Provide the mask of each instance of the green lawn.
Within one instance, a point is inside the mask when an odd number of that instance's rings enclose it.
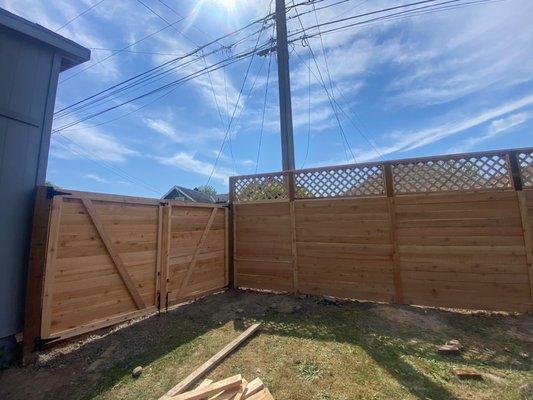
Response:
[[[252,322],[261,322],[263,326],[259,333],[227,359],[207,377],[220,379],[239,373],[249,380],[260,376],[277,400],[384,399],[533,399],[533,317],[525,315],[507,315],[491,313],[463,313],[440,310],[350,302],[335,305],[325,304],[315,298],[299,299],[289,296],[235,292],[210,297],[155,319],[167,319],[164,327],[158,326],[153,333],[157,338],[150,346],[121,360],[114,360],[89,384],[84,376],[77,376],[70,387],[54,394],[54,398],[117,399],[156,399],[235,337]],[[458,339],[466,346],[460,356],[443,356],[436,353],[436,346],[450,339]],[[461,381],[452,374],[452,367],[473,367],[483,374],[482,381]],[[145,367],[141,378],[133,379],[129,373],[137,364]],[[147,320],[143,329],[150,329],[151,322]],[[137,341],[133,336],[131,346]]]

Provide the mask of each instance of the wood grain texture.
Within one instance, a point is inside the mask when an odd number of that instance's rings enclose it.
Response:
[[[39,299],[43,304],[40,332],[42,338],[55,340],[74,336],[144,315],[218,291],[226,286],[227,273],[226,218],[224,212],[215,212],[222,207],[194,206],[162,203],[147,199],[116,196],[90,193],[68,191],[69,194],[55,196],[49,221],[46,225],[47,252],[43,293]],[[195,264],[182,295],[176,296],[191,263]],[[211,214],[215,215],[207,232],[203,235]],[[197,249],[200,239],[204,245]]]
[[[114,263],[114,264],[138,309],[142,309],[146,308],[146,304],[145,304],[129,274],[113,243],[108,235],[92,202],[89,198],[82,197],[82,202],[86,209],[91,219],[91,220],[99,234],[101,239]]]
[[[311,199],[290,202],[234,204],[235,244],[235,271],[239,287],[284,292],[294,291],[295,273],[292,262],[296,253],[298,290],[303,293],[358,299],[435,306],[512,311],[525,311],[533,309],[532,259],[533,191],[517,192],[500,190],[400,195],[392,197]]]

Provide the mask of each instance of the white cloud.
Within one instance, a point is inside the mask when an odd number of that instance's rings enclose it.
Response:
[[[446,116],[445,122],[426,128],[414,131],[396,131],[390,134],[388,140],[392,145],[377,147],[382,156],[401,151],[413,150],[439,141],[490,121],[529,106],[533,105],[533,95],[528,95],[517,100],[509,102],[494,108],[489,109],[467,116],[447,122],[453,118],[449,115]],[[505,119],[504,122],[497,122],[496,126],[501,128],[507,124],[508,128],[513,124],[517,125],[524,116]],[[372,152],[367,152],[367,157],[358,155],[359,161],[365,161],[372,156]]]
[[[161,164],[173,166],[184,171],[196,173],[208,177],[212,174],[214,164],[197,159],[194,154],[183,152],[179,152],[169,157],[156,157],[157,161],[161,163]],[[218,166],[213,173],[212,178],[222,183],[227,183],[228,179],[232,174],[231,170],[227,168]]]
[[[96,174],[90,173],[85,175],[84,174],[84,178],[88,179],[101,183],[105,183],[107,184],[112,182]]]
[[[501,132],[506,131],[514,127],[522,124],[527,121],[530,117],[530,113],[526,112],[513,114],[507,117],[492,121],[489,128],[488,135],[493,136]]]
[[[76,130],[65,130],[52,135],[52,144],[51,155],[61,158],[68,158],[87,157],[96,160],[101,160],[114,163],[122,163],[126,161],[128,157],[138,155],[138,152],[130,148],[112,136],[103,132],[98,129],[82,123],[76,126]]]

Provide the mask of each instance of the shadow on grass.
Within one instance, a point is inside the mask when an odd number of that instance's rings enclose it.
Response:
[[[456,399],[455,395],[437,381],[421,372],[402,357],[407,355],[417,357],[430,363],[437,361],[472,366],[485,366],[526,371],[532,368],[531,363],[514,362],[506,346],[513,346],[512,341],[496,340],[489,331],[495,328],[502,328],[502,317],[495,315],[465,315],[442,310],[431,310],[431,314],[438,315],[442,321],[449,322],[444,330],[435,330],[392,322],[371,311],[375,306],[368,303],[347,302],[338,307],[318,304],[312,299],[302,301],[290,300],[305,306],[298,312],[281,312],[269,308],[269,303],[283,297],[270,294],[245,293],[237,291],[231,291],[224,294],[210,297],[182,307],[164,316],[153,317],[131,325],[101,339],[88,343],[79,351],[83,354],[99,354],[112,343],[131,348],[130,352],[103,373],[103,378],[96,383],[80,380],[78,395],[65,394],[65,398],[90,398],[108,391],[126,376],[135,365],[148,365],[181,347],[189,345],[196,339],[232,320],[236,330],[244,330],[250,323],[258,321],[262,323],[262,332],[301,339],[344,343],[361,348],[383,369],[414,396],[421,399]],[[446,358],[437,354],[434,346],[451,339],[450,335],[457,335],[464,343],[491,348],[492,356],[485,360],[458,358]],[[251,303],[263,303],[263,313],[244,311],[242,320],[235,311],[247,295],[252,299]],[[60,362],[66,365],[84,356],[75,351],[60,357]],[[428,312],[403,306],[398,308],[423,316]],[[409,342],[411,338],[419,338],[426,344],[425,348]],[[195,360],[195,364],[190,366],[191,371],[206,360]],[[152,392],[153,397],[157,398],[166,391],[161,387],[161,393]],[[528,344],[516,341],[518,348]],[[190,362],[184,354],[183,363]],[[233,312],[220,312],[221,308]]]

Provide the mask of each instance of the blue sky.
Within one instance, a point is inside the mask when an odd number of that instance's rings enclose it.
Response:
[[[309,40],[309,47],[297,40],[290,48],[290,59],[296,165],[308,167],[354,162],[365,161],[526,146],[533,145],[533,3],[528,0],[507,0],[376,23],[323,35]],[[152,197],[159,197],[175,184],[192,187],[206,184],[213,169],[232,113],[236,115],[230,131],[231,145],[225,145],[210,182],[220,193],[227,192],[227,177],[233,175],[281,170],[276,59],[272,58],[259,163],[256,167],[269,57],[254,57],[239,103],[237,101],[249,58],[181,85],[163,98],[148,97],[83,122],[53,135],[47,178],[63,188]],[[92,50],[92,61],[61,74],[56,105],[56,110],[191,50],[267,14],[270,0],[164,0],[176,13],[158,0],[142,0],[171,24],[187,15],[183,21],[162,30],[168,24],[135,0],[106,0],[58,31]],[[97,1],[93,0],[66,1],[0,0],[2,7],[54,31]],[[317,11],[316,18],[322,22],[405,3],[401,1],[353,0]],[[256,35],[230,50],[200,58],[158,83],[168,82],[254,46]],[[332,107],[308,48],[312,49],[326,84],[337,104],[335,108],[351,152],[345,144]],[[114,51],[159,30],[157,34],[101,62]],[[83,116],[75,113],[53,124],[56,129]],[[316,24],[315,12],[301,16],[305,28]],[[109,104],[116,104],[157,85],[153,85],[113,100]],[[301,29],[297,18],[288,19],[289,33]],[[272,28],[267,26],[260,39],[263,43],[271,36]],[[260,26],[256,26],[235,39],[244,38]],[[312,11],[312,6],[301,6],[300,12]],[[338,1],[324,0],[317,7]],[[227,46],[233,38],[222,41]]]

